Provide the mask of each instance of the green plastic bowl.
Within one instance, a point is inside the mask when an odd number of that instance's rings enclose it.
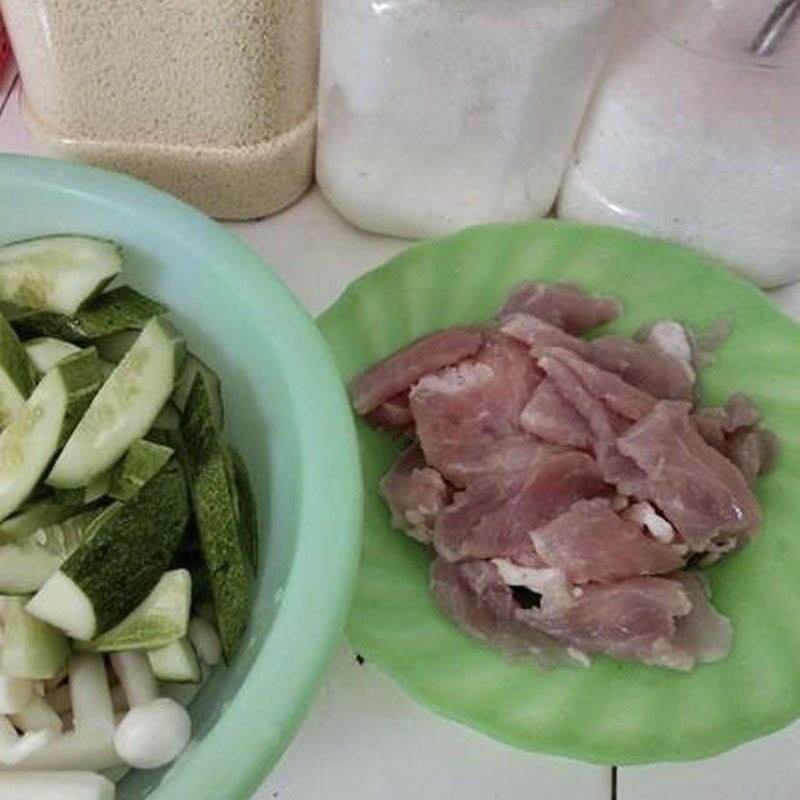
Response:
[[[207,217],[167,195],[125,177],[77,165],[0,154],[0,243],[55,232],[91,234],[115,239],[125,247],[128,282],[169,304],[191,347],[218,370],[224,383],[227,433],[248,463],[260,512],[262,560],[250,628],[232,666],[215,670],[191,708],[195,735],[188,751],[166,772],[133,772],[119,787],[118,800],[244,800],[252,795],[291,739],[317,689],[342,631],[354,583],[360,546],[361,480],[351,415],[329,351],[310,318],[278,278],[255,253]]]

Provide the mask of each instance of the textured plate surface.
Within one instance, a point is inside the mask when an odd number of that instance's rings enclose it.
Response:
[[[685,674],[597,657],[589,669],[563,668],[547,672],[526,661],[512,661],[458,631],[435,607],[428,592],[429,552],[392,528],[377,486],[398,451],[394,440],[357,423],[365,478],[365,540],[361,572],[349,625],[351,643],[427,707],[515,746],[603,763],[630,764],[706,757],[783,726],[800,713],[800,328],[775,310],[758,290],[726,273],[700,255],[660,242],[619,231],[547,222],[473,228],[449,238],[414,246],[353,284],[319,321],[345,380],[414,339],[433,330],[492,317],[511,287],[523,279],[572,282],[586,289],[619,297],[625,304],[625,314],[612,329],[631,334],[648,320],[674,316],[702,330],[723,316],[734,320],[734,330],[702,377],[702,400],[716,404],[738,389],[751,394],[784,445],[779,467],[756,487],[767,517],[760,538],[738,555],[710,570],[714,604],[732,619],[735,629],[734,649],[726,661]]]

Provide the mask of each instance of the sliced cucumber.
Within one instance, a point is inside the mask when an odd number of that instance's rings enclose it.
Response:
[[[80,351],[79,347],[72,343],[48,337],[42,337],[25,342],[24,346],[30,360],[37,372],[43,375],[62,360]]]
[[[133,444],[127,454],[113,469],[108,494],[118,500],[129,500],[148,482],[161,470],[175,453],[171,448],[146,440],[139,440]]]
[[[89,299],[101,291],[122,269],[121,250],[115,243],[82,236],[49,236],[15,243],[0,248],[0,300],[25,308],[72,315]]]
[[[258,564],[259,548],[259,533],[257,509],[251,483],[244,461],[239,453],[234,448],[229,448],[237,493],[240,527],[240,533],[245,551],[248,555],[251,567],[255,570]]]
[[[129,287],[122,286],[100,295],[74,314],[70,316],[43,311],[26,313],[11,318],[12,326],[22,338],[53,337],[80,344],[131,328],[143,328],[149,320],[167,312],[166,307]]]
[[[147,657],[156,678],[161,681],[179,683],[199,683],[202,679],[202,671],[195,651],[188,637],[185,637],[165,646],[154,650],[147,651]]]
[[[100,385],[99,360],[94,349],[90,348],[62,361],[44,377],[9,425],[0,434],[0,521],[11,515],[25,500],[32,491],[52,460],[58,448],[67,439],[86,410]]]
[[[249,616],[251,585],[248,557],[240,533],[238,501],[228,454],[214,420],[211,403],[205,381],[199,373],[195,378],[182,419],[182,432],[192,495],[194,514],[204,561],[207,566],[218,627],[226,660],[232,658],[244,633]]]
[[[42,529],[53,524],[61,522],[75,515],[75,510],[65,507],[50,500],[43,500],[33,502],[0,524],[0,544],[7,544],[22,540]]]
[[[5,618],[4,639],[2,653],[2,672],[7,675],[35,680],[46,680],[60,676],[65,669],[70,648],[67,639],[60,631],[28,614],[24,608],[24,602],[22,598],[8,597],[5,602]]]
[[[117,625],[91,641],[79,641],[74,644],[80,651],[109,652],[160,648],[186,636],[188,631],[192,591],[192,582],[189,572],[184,569],[175,569],[165,573],[145,600]]]
[[[180,414],[177,409],[172,403],[168,403],[161,410],[153,422],[152,429],[162,431],[177,431],[180,427]]]
[[[114,364],[119,363],[139,336],[140,329],[127,329],[101,337],[93,342],[97,349],[100,358]]]
[[[27,594],[37,591],[59,568],[85,537],[89,526],[99,512],[95,511],[87,511],[41,529],[30,536],[16,543],[0,546],[0,592],[8,594]]]
[[[0,429],[9,424],[14,415],[19,412],[33,389],[34,381],[34,372],[26,351],[7,319],[0,314]]]
[[[55,489],[52,496],[55,504],[74,509],[80,507],[88,505],[95,502],[108,494],[111,482],[111,470],[94,477],[87,486],[74,489]]]
[[[133,346],[95,396],[87,412],[64,447],[46,481],[50,485],[57,488],[75,488],[88,485],[91,480],[112,467],[133,443],[144,436],[172,392],[175,380],[181,369],[185,353],[185,342],[168,323],[158,317],[148,323]]]
[[[213,418],[218,428],[222,428],[224,420],[224,411],[220,379],[217,374],[206,365],[203,361],[193,354],[188,354],[185,366],[176,384],[172,399],[179,411],[184,412],[196,375],[201,375],[205,383]]]
[[[189,508],[186,483],[179,463],[174,458],[129,501],[114,503],[102,511],[89,527],[83,542],[48,580],[29,603],[28,612],[62,629],[73,638],[89,640],[117,624],[143,601],[160,579],[180,545],[189,519]]]

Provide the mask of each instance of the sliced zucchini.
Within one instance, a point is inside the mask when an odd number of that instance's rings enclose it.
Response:
[[[49,371],[55,365],[64,359],[80,351],[79,347],[72,343],[49,337],[42,337],[25,342],[24,346],[28,356],[36,371],[42,375]]]
[[[114,364],[119,363],[138,337],[141,330],[137,329],[124,330],[101,337],[93,342],[97,349],[100,358]]]
[[[43,378],[11,423],[0,434],[0,522],[11,515],[28,497],[51,462],[57,450],[69,436],[88,407],[101,382],[99,360],[93,348],[89,348],[62,361]]]
[[[4,639],[2,653],[2,672],[7,675],[35,680],[46,680],[60,676],[65,669],[70,648],[67,639],[60,631],[28,614],[25,610],[23,598],[8,597],[5,603],[5,618]]]
[[[165,646],[157,649],[147,651],[147,657],[154,674],[159,681],[179,683],[199,683],[202,679],[202,670],[196,654],[188,637],[184,637]]]
[[[10,244],[0,248],[0,299],[24,308],[72,315],[88,300],[103,290],[108,283],[122,271],[122,259],[120,247],[111,242],[83,236],[50,236]]]
[[[240,454],[234,448],[229,448],[237,494],[240,525],[240,533],[245,551],[248,555],[251,567],[255,570],[258,564],[259,548],[259,534],[257,508],[247,468]]]
[[[181,369],[185,353],[185,342],[166,321],[155,317],[146,326],[134,345],[95,396],[87,412],[64,447],[45,482],[56,488],[76,488],[88,485],[98,475],[109,470],[133,443],[145,435],[172,392],[175,380]]]
[[[13,516],[0,523],[0,544],[6,544],[22,540],[42,529],[53,524],[61,522],[75,515],[75,510],[65,507],[50,500],[40,500],[29,504]]]
[[[27,313],[10,318],[12,325],[21,338],[53,337],[80,344],[84,344],[98,338],[132,328],[143,328],[149,320],[167,312],[166,307],[129,287],[122,286],[100,295],[71,316],[43,311]]]
[[[111,481],[111,469],[93,478],[87,486],[73,489],[55,489],[52,495],[53,502],[58,505],[74,509],[88,505],[95,502],[108,494]]]
[[[204,562],[207,566],[214,606],[225,658],[229,661],[233,656],[244,633],[249,616],[251,587],[249,562],[240,531],[238,501],[228,454],[214,420],[212,407],[205,381],[199,373],[195,378],[182,419],[182,432],[196,524]]]
[[[9,424],[14,415],[20,411],[34,386],[34,372],[26,351],[7,319],[0,314],[0,430]]]
[[[85,537],[89,526],[99,512],[95,510],[75,515],[66,520],[42,528],[30,536],[16,543],[0,546],[0,593],[11,594],[28,594],[37,591],[59,568]]]
[[[175,569],[165,573],[145,600],[117,625],[91,641],[78,641],[74,644],[78,650],[96,652],[109,652],[160,648],[187,636],[191,605],[192,583],[189,572],[184,569]]]
[[[221,429],[224,421],[224,412],[220,379],[217,374],[195,355],[188,354],[185,366],[176,384],[172,399],[179,411],[184,412],[196,375],[200,374],[205,382],[213,418],[217,426]]]
[[[144,439],[133,443],[125,456],[115,467],[112,471],[110,486],[108,492],[110,496],[118,500],[129,500],[150,480],[161,470],[175,453],[171,448]]]
[[[174,458],[128,502],[115,502],[102,511],[89,527],[82,543],[47,581],[29,603],[28,612],[61,629],[73,638],[90,640],[117,624],[143,601],[158,582],[180,545],[189,519],[189,507],[186,483],[179,463]]]

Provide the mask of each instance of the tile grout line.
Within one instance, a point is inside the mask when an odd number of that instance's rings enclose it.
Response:
[[[618,787],[617,782],[618,776],[617,772],[618,768],[615,766],[611,766],[611,800],[618,800]]]
[[[11,97],[15,90],[20,78],[19,74],[16,74],[9,87],[6,95],[0,103],[0,117],[2,117],[3,112],[10,101]]]

